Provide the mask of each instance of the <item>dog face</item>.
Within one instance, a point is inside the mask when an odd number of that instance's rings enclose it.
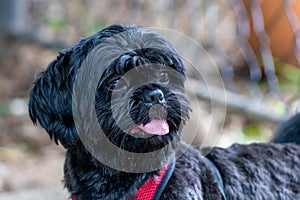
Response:
[[[61,143],[66,148],[73,148],[82,143],[75,127],[74,116],[74,106],[72,102],[75,80],[83,62],[87,59],[89,53],[96,49],[98,53],[97,57],[107,61],[104,63],[91,64],[102,70],[101,77],[95,77],[98,81],[94,96],[94,107],[99,124],[106,137],[115,145],[124,150],[138,153],[155,151],[165,146],[173,140],[178,140],[178,136],[182,124],[189,118],[189,105],[184,95],[184,86],[185,76],[183,64],[173,47],[156,33],[141,28],[113,25],[80,42],[70,49],[61,53],[36,80],[29,99],[29,110],[30,116],[34,123],[38,121],[54,140]],[[109,39],[121,33],[129,32],[126,38],[122,37],[116,41]],[[93,80],[88,76],[84,77],[86,82]],[[105,59],[109,57],[114,59]],[[89,121],[87,117],[87,125]]]
[[[101,78],[97,88],[96,99],[96,107],[97,117],[104,132],[114,144],[123,149],[131,152],[144,153],[154,151],[162,148],[172,140],[175,139],[183,122],[188,119],[188,104],[184,94],[184,83],[185,77],[182,63],[176,53],[157,49],[138,49],[124,54],[119,57],[110,65]]]

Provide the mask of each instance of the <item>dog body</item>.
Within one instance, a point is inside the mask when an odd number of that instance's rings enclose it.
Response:
[[[60,142],[67,150],[64,171],[65,186],[76,200],[86,200],[113,199],[122,200],[133,199],[139,188],[149,180],[158,176],[163,166],[175,162],[174,170],[159,198],[160,199],[300,199],[300,146],[296,144],[267,144],[233,145],[227,149],[213,148],[204,160],[197,148],[180,142],[180,130],[189,117],[190,108],[184,93],[185,72],[180,57],[169,43],[155,33],[142,28],[113,25],[88,38],[82,40],[72,48],[61,53],[36,80],[29,99],[29,114],[34,123],[38,121],[56,143]],[[101,131],[94,127],[92,120],[96,121]],[[115,147],[119,147],[117,153],[113,153]],[[205,159],[213,163],[215,170]],[[221,188],[218,178],[222,180]],[[106,145],[112,143],[113,147]]]

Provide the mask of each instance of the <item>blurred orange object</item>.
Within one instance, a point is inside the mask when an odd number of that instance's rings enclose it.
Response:
[[[250,24],[250,36],[249,40],[250,44],[255,51],[255,52],[259,53],[262,42],[259,42],[259,33],[255,33],[253,21],[253,6],[251,12],[251,3],[259,3],[262,13],[264,20],[264,25],[265,31],[269,37],[269,41],[265,39],[263,42],[267,42],[272,51],[273,56],[284,62],[291,64],[295,66],[300,67],[300,31],[299,23],[300,17],[300,0],[261,0],[263,1],[255,0],[243,0],[247,10]],[[298,34],[298,44],[297,46],[295,34]],[[298,62],[295,55],[299,54],[298,55]]]

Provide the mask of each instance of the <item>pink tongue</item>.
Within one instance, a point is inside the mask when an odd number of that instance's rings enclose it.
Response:
[[[169,133],[169,127],[168,123],[164,120],[152,119],[151,121],[144,125],[139,125],[139,128],[143,130],[145,132],[149,134],[158,135],[164,135]]]

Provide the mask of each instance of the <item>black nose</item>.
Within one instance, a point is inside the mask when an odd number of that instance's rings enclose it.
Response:
[[[165,103],[165,100],[163,92],[159,89],[155,89],[153,90],[145,90],[143,94],[143,99],[145,102],[145,103],[153,105],[156,104],[161,104]]]

